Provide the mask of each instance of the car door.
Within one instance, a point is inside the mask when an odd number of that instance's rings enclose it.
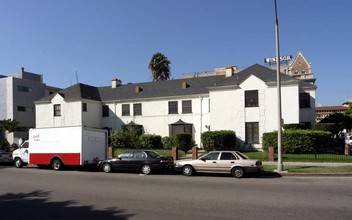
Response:
[[[217,172],[217,166],[218,158],[220,154],[219,152],[212,152],[208,154],[197,160],[197,162],[194,167],[195,168],[197,172],[209,172],[214,173],[212,172]]]
[[[114,169],[121,170],[130,170],[129,163],[133,156],[133,151],[127,151],[118,156],[116,160],[113,161],[112,165]]]
[[[217,164],[217,168],[219,173],[230,173],[231,169],[238,159],[232,152],[222,152],[220,156],[220,158]]]
[[[29,142],[27,141],[23,143],[19,149],[19,155],[21,159],[24,163],[28,163],[29,161]]]
[[[146,153],[143,151],[135,151],[133,152],[133,156],[129,162],[129,168],[132,170],[140,170],[142,165],[145,161],[147,157]]]

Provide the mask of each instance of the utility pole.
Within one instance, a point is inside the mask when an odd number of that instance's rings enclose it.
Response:
[[[282,119],[281,98],[281,89],[280,68],[280,58],[279,37],[279,28],[277,10],[277,4],[276,0],[274,0],[275,8],[275,23],[276,43],[276,63],[277,83],[277,99],[278,107],[277,105],[278,116],[277,121],[278,119],[278,158],[277,171],[283,171],[282,152]]]

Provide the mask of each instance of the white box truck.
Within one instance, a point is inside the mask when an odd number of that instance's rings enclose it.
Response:
[[[64,165],[75,166],[92,165],[107,157],[107,147],[108,143],[107,138],[107,130],[80,126],[76,126],[74,127],[37,128],[29,130],[29,140],[25,141],[18,149],[14,151],[12,155],[14,163],[17,168],[21,168],[22,166],[27,164],[36,165],[40,167],[49,166],[54,170],[60,170]]]

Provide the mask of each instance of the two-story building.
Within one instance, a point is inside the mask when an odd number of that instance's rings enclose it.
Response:
[[[277,130],[277,94],[276,71],[260,65],[256,64],[235,74],[232,68],[227,69],[225,75],[189,78],[162,81],[127,84],[123,84],[117,79],[112,80],[111,86],[103,87],[97,87],[81,84],[77,84],[61,91],[36,101],[36,128],[49,127],[72,126],[78,125],[102,128],[108,128],[111,132],[130,123],[142,126],[144,133],[169,136],[182,132],[191,132],[197,145],[201,146],[201,133],[211,130],[233,130],[241,141],[238,143],[243,147],[253,147],[261,149],[262,133]],[[282,116],[285,124],[300,123],[305,123],[312,127],[315,125],[315,99],[316,85],[282,74],[281,78],[282,102]]]

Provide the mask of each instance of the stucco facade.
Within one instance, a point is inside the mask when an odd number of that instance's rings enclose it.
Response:
[[[107,87],[96,87],[80,84],[71,87],[36,102],[36,109],[37,127],[50,127],[83,125],[92,127],[107,128],[112,132],[131,122],[143,126],[144,133],[169,136],[175,133],[174,127],[175,123],[183,123],[187,126],[191,126],[191,132],[197,145],[201,146],[201,134],[206,131],[223,130],[234,130],[238,138],[240,147],[253,147],[261,150],[261,138],[263,133],[277,130],[278,125],[277,118],[277,92],[275,71],[259,65],[255,65],[234,75],[194,78],[156,82],[123,85]],[[301,81],[285,75],[282,81],[282,115],[284,124],[306,123],[313,127],[315,120],[315,94],[316,86]],[[301,93],[309,97],[309,103],[302,107]],[[55,116],[55,106],[60,105],[60,114]]]
[[[19,122],[19,127],[18,131],[6,134],[6,137],[9,143],[18,143],[18,138],[27,138],[29,128],[35,127],[35,108],[34,101],[45,96],[46,94],[46,87],[42,80],[42,76],[40,75],[27,72],[22,69],[19,73],[13,74],[9,76],[4,76],[0,77],[0,92],[1,96],[0,101],[0,120],[6,119],[10,119],[15,120]]]

